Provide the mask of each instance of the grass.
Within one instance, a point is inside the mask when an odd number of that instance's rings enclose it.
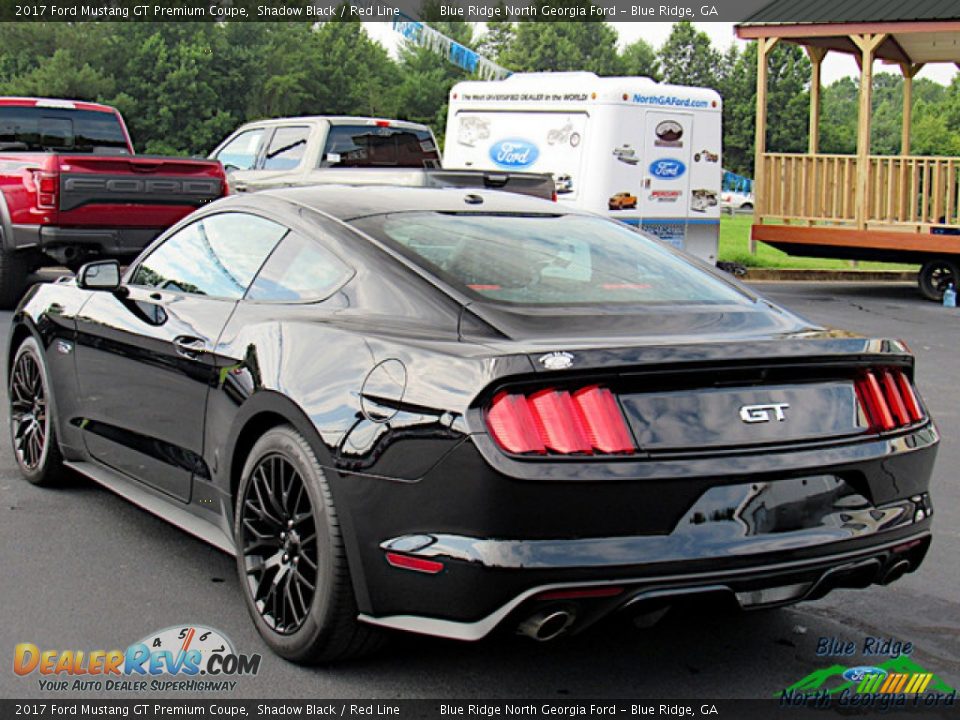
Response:
[[[762,242],[758,242],[756,256],[749,253],[749,239],[753,216],[749,214],[740,214],[732,215],[722,214],[720,224],[719,257],[721,261],[736,262],[748,267],[805,269],[864,270],[902,270],[913,271],[917,269],[916,265],[875,262],[859,262],[855,269],[849,260],[799,257],[791,256]]]

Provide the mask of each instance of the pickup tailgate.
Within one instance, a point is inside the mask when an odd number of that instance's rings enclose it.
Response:
[[[164,228],[174,223],[196,208],[225,194],[226,185],[222,166],[216,161],[142,156],[61,155],[59,161],[58,224],[63,227],[123,227]]]

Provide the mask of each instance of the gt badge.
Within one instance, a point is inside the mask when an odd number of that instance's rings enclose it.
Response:
[[[560,370],[569,368],[573,365],[574,356],[568,352],[551,352],[540,357],[539,360],[547,370]]]
[[[771,419],[771,412],[780,423],[786,420],[785,410],[791,407],[786,403],[773,403],[770,404],[745,405],[740,408],[739,413],[741,420],[746,423],[754,423],[769,422]]]

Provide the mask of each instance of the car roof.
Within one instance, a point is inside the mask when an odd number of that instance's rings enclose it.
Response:
[[[371,185],[356,186],[326,184],[306,187],[261,191],[256,196],[271,196],[304,206],[344,221],[380,214],[421,211],[491,213],[533,213],[570,214],[569,210],[557,203],[521,194],[472,188],[425,188]]]

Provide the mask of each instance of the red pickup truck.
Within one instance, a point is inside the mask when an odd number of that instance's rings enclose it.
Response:
[[[131,259],[161,232],[199,206],[227,193],[224,170],[218,161],[145,156],[136,156],[121,115],[112,107],[87,102],[26,98],[0,98],[0,308],[13,308],[24,291],[28,275],[38,267],[62,264],[74,269],[91,258]]]

